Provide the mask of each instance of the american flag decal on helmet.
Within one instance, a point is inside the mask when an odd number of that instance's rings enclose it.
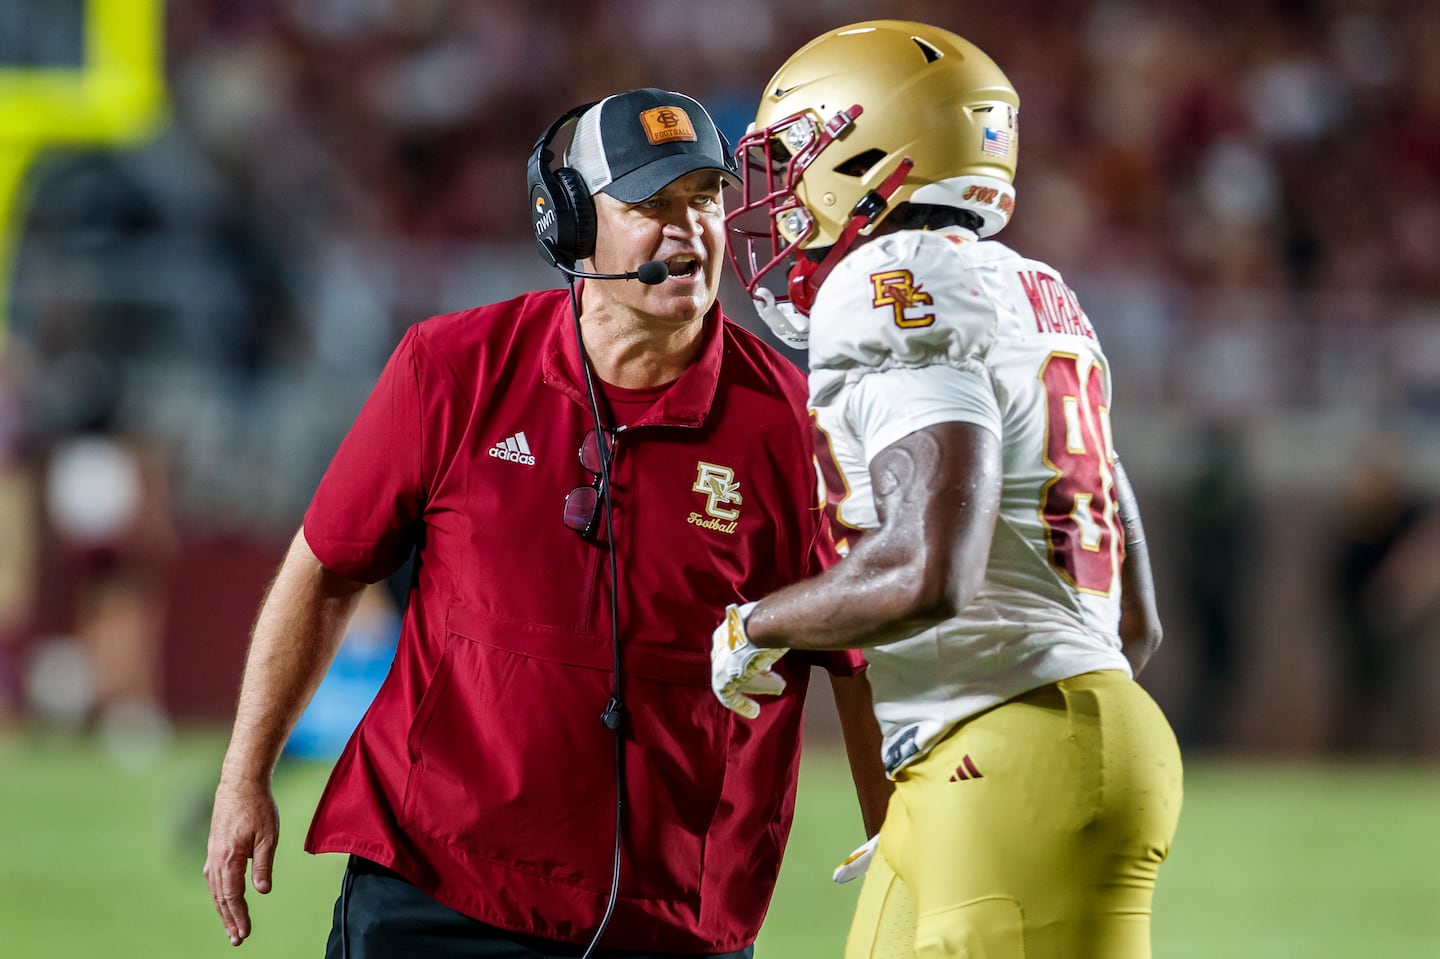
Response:
[[[998,156],[1008,156],[1011,151],[1012,138],[1009,131],[988,127],[984,127],[983,132],[982,152]]]

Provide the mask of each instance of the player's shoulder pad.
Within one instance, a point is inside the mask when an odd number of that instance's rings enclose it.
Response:
[[[1019,258],[1000,243],[976,241],[963,232],[901,231],[870,242],[843,259],[822,286],[811,311],[810,368],[846,369],[928,365],[937,362],[962,363],[983,354],[995,337],[1002,295],[995,279],[1003,268]]]

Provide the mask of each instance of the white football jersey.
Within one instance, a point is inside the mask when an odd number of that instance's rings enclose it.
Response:
[[[811,310],[810,400],[819,435],[816,452],[841,550],[878,524],[868,466],[881,451],[912,432],[943,422],[977,423],[1000,438],[1004,470],[1000,509],[983,584],[971,605],[954,619],[866,651],[888,769],[892,772],[925,752],[959,721],[1031,689],[1096,669],[1130,670],[1118,637],[1122,534],[1113,488],[1109,371],[1099,343],[1075,297],[1054,269],[959,228],[939,231],[904,231],[877,239],[846,256],[823,284]]]

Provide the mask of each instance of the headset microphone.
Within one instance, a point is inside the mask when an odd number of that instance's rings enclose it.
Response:
[[[557,260],[553,265],[572,278],[610,279],[637,279],[644,285],[656,285],[666,280],[670,274],[667,266],[663,261],[653,260],[640,264],[635,271],[623,273],[594,273],[572,269]]]

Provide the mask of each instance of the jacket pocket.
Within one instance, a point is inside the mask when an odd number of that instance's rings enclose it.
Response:
[[[611,670],[563,660],[553,632],[531,637],[505,623],[503,645],[480,623],[467,623],[463,634],[452,624],[442,658],[421,703],[407,741],[411,763],[402,810],[405,825],[470,856],[601,894],[609,889],[615,836],[615,736],[599,719],[611,693]],[[627,670],[624,695],[626,706],[626,807],[621,888],[624,896],[698,900],[706,839],[718,809],[729,747],[728,727],[707,687],[684,681],[698,675],[700,664],[673,660],[698,654],[669,652],[665,662]]]

